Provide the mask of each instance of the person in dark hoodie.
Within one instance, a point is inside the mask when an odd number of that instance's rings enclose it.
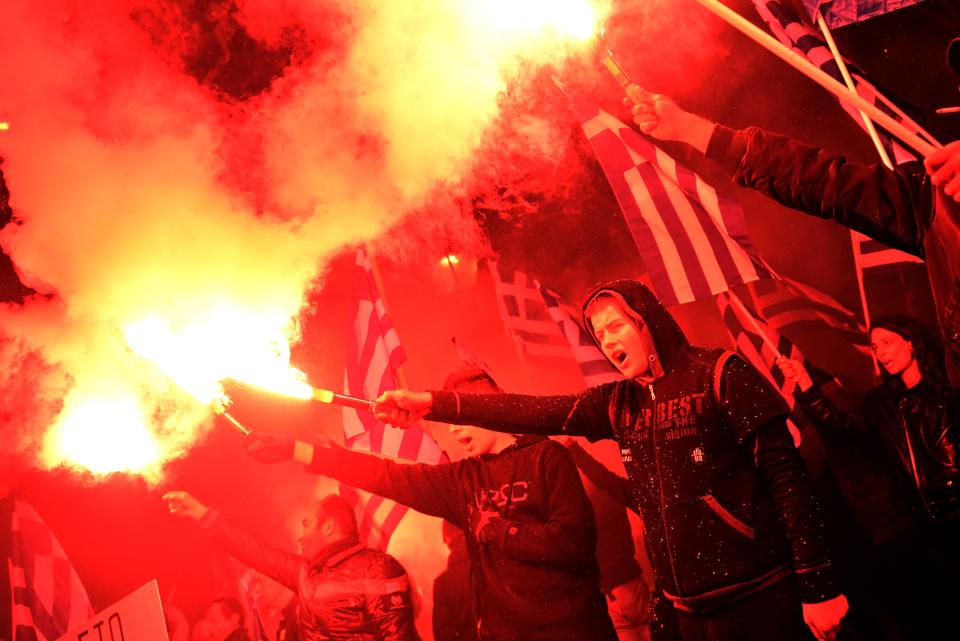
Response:
[[[572,437],[564,436],[558,438],[568,449],[582,475],[614,505],[634,511],[639,516],[640,512],[634,498],[631,481],[612,471],[589,453]],[[675,609],[655,586],[653,594],[647,596],[643,621],[643,629],[640,638],[648,637],[652,641],[677,641],[681,639],[681,634],[677,623]],[[604,567],[602,552],[599,543],[597,556],[600,563],[602,580]],[[625,641],[631,638],[629,631],[626,635],[622,629],[618,628],[621,641]],[[598,511],[598,523],[606,526],[610,521],[606,518],[601,518]],[[616,516],[613,521],[615,531],[620,529]],[[631,539],[628,552],[633,556],[633,544]],[[642,577],[626,583],[627,587],[635,581],[643,581]],[[612,618],[617,626],[617,616],[612,613]],[[591,495],[596,510],[597,502]],[[610,603],[612,611],[615,603]]]
[[[786,427],[787,408],[781,398],[757,371],[730,352],[691,346],[673,318],[651,292],[639,281],[621,280],[599,285],[588,295],[583,306],[585,324],[601,351],[621,372],[625,379],[566,396],[482,395],[445,391],[426,392],[388,391],[375,402],[376,418],[401,427],[418,418],[467,423],[513,433],[565,434],[618,441],[636,504],[642,515],[657,584],[676,607],[685,641],[780,641],[809,638],[807,627],[820,639],[834,639],[847,608],[846,600],[837,590],[826,548],[823,520],[803,464]]]
[[[595,556],[596,528],[593,512],[574,463],[563,446],[542,436],[505,434],[456,423],[450,427],[453,434],[465,447],[469,457],[446,465],[401,464],[344,448],[326,439],[312,444],[281,436],[253,435],[247,450],[257,460],[268,463],[291,459],[306,464],[308,469],[409,506],[421,512],[446,519],[464,531],[470,561],[479,637],[484,641],[618,641],[599,584],[599,571]],[[501,390],[484,370],[472,368],[452,373],[443,387],[453,390],[497,394]]]

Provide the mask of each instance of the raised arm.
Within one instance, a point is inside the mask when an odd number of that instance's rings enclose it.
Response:
[[[683,110],[667,96],[652,93],[633,85],[627,92],[634,121],[643,132],[658,139],[686,142],[723,166],[737,184],[763,192],[782,204],[810,215],[833,220],[887,245],[923,257],[923,238],[932,220],[934,191],[929,173],[934,173],[935,179],[956,189],[960,179],[955,179],[956,165],[960,164],[960,154],[936,153],[927,160],[927,173],[917,162],[890,170],[881,165],[855,162],[842,155],[801,143],[791,138],[754,127],[735,131]]]
[[[777,365],[787,380],[795,382],[797,389],[794,395],[796,401],[804,411],[811,423],[824,440],[834,445],[841,446],[856,445],[866,430],[862,414],[852,414],[839,408],[823,392],[822,388],[815,384],[803,365],[798,360],[782,358],[777,360]]]
[[[266,544],[250,534],[235,526],[215,510],[209,508],[187,492],[174,491],[164,494],[163,498],[172,514],[189,518],[198,523],[203,531],[228,552],[242,562],[279,582],[295,592],[298,590],[299,571],[302,564],[301,557]]]

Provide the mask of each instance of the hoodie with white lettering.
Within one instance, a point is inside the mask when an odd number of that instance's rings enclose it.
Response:
[[[438,465],[398,463],[331,444],[316,447],[308,470],[405,504],[421,512],[449,520],[464,530],[469,554],[480,636],[484,641],[597,639],[613,641],[617,638],[599,584],[599,571],[595,556],[596,526],[593,511],[571,456],[562,445],[539,436],[524,436],[497,454],[486,454]]]

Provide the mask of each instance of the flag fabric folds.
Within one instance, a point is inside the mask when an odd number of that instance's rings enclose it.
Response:
[[[12,599],[10,638],[14,641],[55,641],[65,634],[83,626],[94,613],[82,582],[55,536],[31,505],[22,500],[14,499],[10,525],[10,558],[4,561],[9,564]]]
[[[796,384],[786,379],[775,363],[781,355],[789,359],[799,360],[801,364],[806,365],[806,358],[795,345],[747,310],[733,292],[724,292],[717,296],[717,302],[722,319],[738,353],[765,377],[777,390],[792,410],[795,404],[794,394],[796,390]],[[786,422],[798,446],[800,441],[799,431],[791,419]]]
[[[852,231],[855,266],[862,272],[869,269],[889,265],[907,263],[914,263],[923,264],[923,260],[918,257],[887,246],[861,233]]]
[[[748,285],[754,308],[773,330],[781,333],[794,331],[807,327],[814,329],[826,329],[838,333],[855,348],[869,351],[869,342],[866,328],[855,315],[830,296],[808,285],[789,279],[778,280],[764,279]]]
[[[747,236],[742,208],[736,201],[721,195],[692,171],[681,165],[651,142],[610,114],[571,95],[570,103],[612,188],[660,300],[668,306],[709,297],[731,287],[769,275],[769,270],[756,253]]]
[[[760,319],[749,312],[735,295],[729,292],[723,292],[717,299],[719,309],[726,328],[739,353],[764,375],[777,389],[792,409],[794,402],[793,396],[796,385],[785,379],[775,363],[779,355],[805,363],[805,357],[795,345]],[[776,346],[776,352],[771,345]]]
[[[346,394],[367,398],[376,398],[385,391],[398,388],[396,369],[407,357],[388,316],[377,287],[370,257],[360,248],[355,262],[355,304],[351,315],[353,326],[348,334],[345,377]],[[448,460],[446,455],[420,424],[404,430],[387,426],[376,420],[371,413],[344,407],[343,422],[345,443],[350,448],[412,461],[434,464]],[[388,500],[369,495],[341,485],[341,493],[358,508],[361,538],[383,549],[407,508]]]
[[[818,12],[822,13],[829,27],[836,28],[859,22],[917,4],[922,0],[803,0],[804,5],[811,16],[815,16]]]
[[[588,387],[592,387],[608,382],[619,380],[623,377],[601,352],[584,328],[576,319],[580,314],[562,303],[559,294],[550,290],[535,280],[534,282],[551,317],[555,321],[564,337]]]
[[[343,484],[339,484],[339,494],[353,506],[358,514],[358,530],[361,539],[371,546],[382,550],[386,550],[393,533],[409,508],[386,498]]]
[[[491,260],[487,262],[495,285],[499,310],[506,329],[524,354],[550,358],[570,359],[569,347],[550,315],[533,280],[523,273],[503,266]]]
[[[467,366],[481,370],[495,383],[497,379],[493,375],[492,370],[488,364],[481,358],[477,352],[470,347],[464,344],[453,336],[452,341],[459,359]]]
[[[782,0],[753,0],[756,9],[776,37],[785,45],[797,51],[840,83],[845,83],[840,70],[828,46],[818,31],[802,20],[796,12]],[[879,92],[875,85],[866,78],[861,70],[847,63],[852,78],[858,94],[923,138],[928,138],[910,117]],[[878,133],[889,156],[895,164],[916,160],[915,156],[878,127]],[[865,127],[859,109],[841,100],[841,105],[860,127]],[[871,0],[871,4],[878,5],[878,0]],[[892,5],[894,0],[886,0]]]

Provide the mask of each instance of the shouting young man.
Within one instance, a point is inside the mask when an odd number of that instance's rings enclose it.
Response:
[[[478,425],[512,433],[562,434],[617,440],[646,532],[647,545],[659,585],[678,611],[683,637],[688,641],[786,641],[810,638],[806,626],[820,639],[834,639],[848,604],[835,585],[825,547],[823,522],[801,459],[786,428],[787,409],[781,398],[753,368],[728,351],[692,347],[672,317],[647,288],[637,281],[623,280],[601,285],[589,294],[583,307],[584,320],[597,345],[626,378],[568,396],[477,395],[454,392],[387,391],[377,402],[377,418],[400,427],[417,418]]]

